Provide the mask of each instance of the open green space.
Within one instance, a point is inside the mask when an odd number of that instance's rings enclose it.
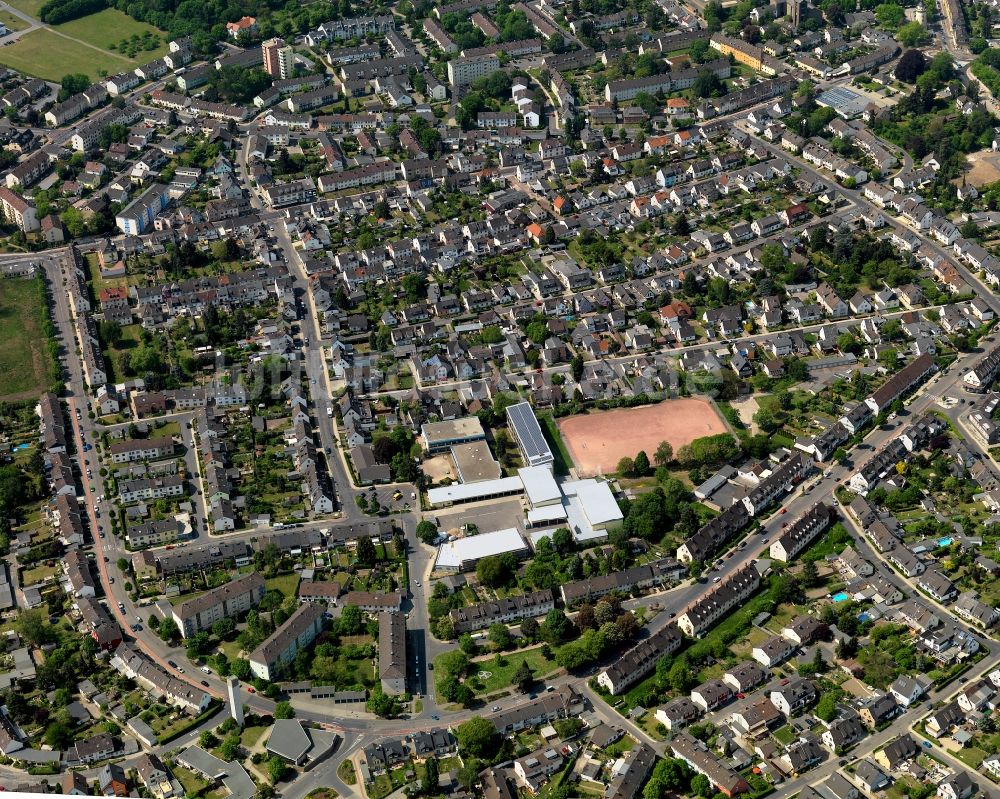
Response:
[[[117,47],[122,39],[130,39],[134,36],[141,37],[148,33],[156,37],[157,47],[151,50],[141,50],[133,56],[136,64],[146,63],[163,55],[167,51],[163,32],[146,23],[138,21],[119,10],[108,8],[96,13],[54,26],[55,30],[105,50],[110,50],[112,46]],[[128,57],[123,53],[118,53],[123,57]]]
[[[539,415],[543,434],[554,455],[554,469],[557,474],[564,475],[568,474],[573,465],[573,461],[559,431],[557,423],[550,414]]]
[[[95,80],[100,77],[102,71],[109,75],[138,66],[137,61],[106,51],[99,50],[68,38],[48,29],[37,29],[26,34],[14,44],[0,48],[0,63],[12,69],[41,78],[58,82],[65,74],[82,73]]]
[[[6,4],[30,16],[37,18],[40,9],[44,4],[46,0],[11,0]]]
[[[28,23],[26,22],[20,17],[6,10],[0,10],[0,20],[9,30],[14,31],[22,30],[28,27]]]
[[[286,598],[291,597],[296,595],[299,581],[299,575],[295,573],[286,575],[282,575],[271,578],[265,579],[265,590],[276,590],[283,594]]]
[[[43,299],[39,290],[39,281],[31,279],[5,279],[0,282],[0,341],[4,342],[0,350],[0,399],[27,399],[34,395],[39,395],[50,386],[54,377],[52,363],[44,333]]]
[[[540,647],[532,649],[501,654],[499,664],[496,656],[474,661],[470,667],[470,676],[466,681],[477,694],[488,694],[511,687],[513,683],[513,675],[523,661],[527,662],[537,680],[541,680],[558,670],[555,661],[545,658]],[[479,673],[487,675],[479,678]]]

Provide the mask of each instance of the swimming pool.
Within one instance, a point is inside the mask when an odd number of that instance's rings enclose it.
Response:
[[[842,592],[837,593],[832,596],[832,601],[836,603],[846,601],[850,598],[846,593]]]
[[[947,547],[951,545],[953,541],[953,539],[949,537],[945,537],[938,540],[938,547]]]

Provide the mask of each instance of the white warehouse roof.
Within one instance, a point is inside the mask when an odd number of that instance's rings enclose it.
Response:
[[[543,466],[531,466],[518,469],[518,474],[523,484],[530,505],[534,508],[558,502],[562,499],[562,494],[551,471]]]
[[[523,484],[520,477],[515,476],[464,484],[460,483],[447,486],[431,488],[427,491],[429,504],[434,507],[465,502],[470,502],[508,494],[520,493],[523,489]]]
[[[452,569],[461,569],[465,564],[474,563],[485,557],[526,550],[528,546],[516,528],[510,528],[463,538],[445,543],[440,546],[435,568]]]

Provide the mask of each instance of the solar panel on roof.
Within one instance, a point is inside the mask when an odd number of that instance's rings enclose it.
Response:
[[[518,441],[530,462],[551,461],[553,457],[550,449],[542,434],[541,429],[530,405],[526,401],[510,406],[507,410],[508,416]]]

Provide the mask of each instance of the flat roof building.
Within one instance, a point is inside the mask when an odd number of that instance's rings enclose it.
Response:
[[[494,458],[485,439],[451,446],[451,456],[461,483],[466,484],[499,479],[503,475],[500,465]]]
[[[506,411],[509,426],[521,453],[523,459],[526,466],[551,466],[554,461],[554,456],[542,433],[541,428],[531,406],[528,402],[521,402],[508,407]]]
[[[444,570],[465,571],[475,568],[478,561],[486,557],[510,553],[519,558],[529,554],[529,547],[517,529],[510,528],[463,538],[447,542],[440,546],[435,567]]]
[[[424,423],[421,427],[421,435],[425,449],[430,453],[435,453],[447,450],[456,445],[476,441],[485,440],[485,432],[479,417],[471,416],[448,421]]]
[[[562,493],[550,469],[540,466],[530,466],[518,469],[518,474],[523,484],[528,501],[532,508],[539,508],[560,503],[562,498]]]

